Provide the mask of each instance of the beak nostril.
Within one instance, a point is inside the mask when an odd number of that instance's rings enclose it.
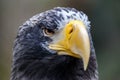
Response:
[[[69,33],[70,35],[73,31],[73,27],[69,27]]]

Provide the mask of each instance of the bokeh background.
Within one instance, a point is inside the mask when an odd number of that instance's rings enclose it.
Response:
[[[96,51],[99,67],[99,74],[100,80],[120,80],[120,0],[0,0],[0,80],[9,80],[10,76],[11,65],[12,59],[12,49],[14,40],[19,26],[28,19],[34,15],[43,11],[50,9],[54,7],[60,6],[67,7],[73,7],[84,12],[89,16],[89,20],[91,21],[92,29],[92,33],[94,44]]]

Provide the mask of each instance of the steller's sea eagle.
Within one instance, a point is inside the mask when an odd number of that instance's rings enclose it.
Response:
[[[11,80],[98,80],[98,74],[96,57],[90,31],[90,22],[88,19],[87,15],[82,12],[77,10],[73,8],[56,7],[56,8],[43,12],[34,16],[28,20],[21,26],[20,25],[19,30],[14,44],[13,53],[13,60],[11,76]]]

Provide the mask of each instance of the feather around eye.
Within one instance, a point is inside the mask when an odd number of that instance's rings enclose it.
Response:
[[[45,29],[47,28],[43,29],[44,34],[47,36],[52,36],[54,33],[55,32],[49,29]]]

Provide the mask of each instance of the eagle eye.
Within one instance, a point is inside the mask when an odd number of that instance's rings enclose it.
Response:
[[[47,28],[43,29],[43,31],[46,37],[47,36],[52,36],[55,32],[53,30],[49,29],[45,29]]]

